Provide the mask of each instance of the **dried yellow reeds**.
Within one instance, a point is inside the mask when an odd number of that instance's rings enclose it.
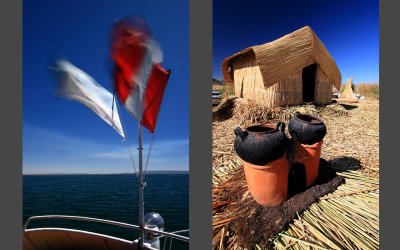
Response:
[[[284,107],[278,107],[270,108],[266,105],[250,100],[242,98],[230,97],[223,100],[217,108],[215,114],[219,112],[218,108],[220,107],[221,109],[226,106],[226,102],[227,103],[233,102],[232,106],[231,115],[236,119],[240,125],[247,126],[256,123],[261,122],[265,122],[278,120],[288,122],[291,117],[297,112],[313,115],[320,116],[328,116],[332,117],[347,116],[347,110],[341,106],[336,104],[328,105],[323,107],[310,104],[304,105],[300,105]]]
[[[241,56],[241,60],[233,61],[233,65],[235,84],[234,83],[235,95],[239,97],[250,99],[263,104],[268,107],[274,107],[299,104],[302,102],[302,93],[301,70],[298,71],[292,74],[285,79],[269,87],[265,88],[259,66],[256,65],[254,54],[250,53]]]
[[[329,105],[323,108],[312,105],[303,105],[286,108],[275,109],[276,113],[272,112],[276,118],[285,121],[290,118],[290,114],[297,111],[322,116],[327,126],[327,135],[324,139],[321,157],[330,161],[332,165],[346,181],[337,191],[321,198],[319,202],[313,204],[309,209],[302,213],[283,231],[275,237],[265,242],[259,242],[251,247],[255,249],[379,249],[379,100],[366,100],[353,105],[335,104]],[[233,129],[238,126],[252,125],[240,116],[246,108],[241,105],[248,105],[249,101],[237,98],[233,103],[230,117],[219,120],[218,117],[214,117],[213,126],[213,203],[218,204],[219,208],[213,211],[213,221],[217,223],[213,228],[214,239],[213,240],[213,249],[244,249],[237,237],[230,228],[229,224],[240,211],[227,211],[223,203],[217,202],[220,196],[227,189],[226,182],[241,165],[240,161],[234,151],[233,146],[234,135]],[[256,121],[262,121],[257,115],[272,110],[252,102],[257,111],[249,111],[244,114]],[[230,203],[236,202],[230,199]]]
[[[347,82],[341,94],[340,95],[340,99],[349,100],[357,100],[353,91],[352,86],[353,82],[352,81],[352,77],[350,77],[347,81]]]
[[[379,84],[377,83],[369,83],[367,84],[363,83],[361,84],[357,84],[356,92],[359,94],[368,98],[377,99],[379,99]]]
[[[323,71],[321,71],[318,66],[315,94],[315,99],[316,103],[321,104],[328,104],[332,102],[332,87],[333,85],[331,81],[327,78]]]
[[[315,248],[328,249],[379,249],[379,180],[375,178],[367,178],[358,171],[347,171],[339,174],[346,178],[346,184],[339,187],[334,194],[323,197],[319,202],[314,204],[306,211],[300,215],[293,222],[285,232],[280,234],[274,239],[273,243],[277,249],[288,249],[284,247],[291,244],[290,249],[309,249],[310,246]],[[301,239],[298,237],[307,235]]]

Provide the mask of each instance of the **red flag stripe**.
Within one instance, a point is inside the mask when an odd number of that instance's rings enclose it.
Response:
[[[170,72],[163,69],[159,63],[162,61],[162,53],[158,45],[149,35],[147,27],[141,23],[130,23],[129,20],[119,22],[115,27],[113,34],[112,47],[112,56],[115,63],[115,73],[114,71],[115,88],[119,98],[129,112],[144,126],[152,132],[154,131],[165,88],[169,78]]]
[[[143,115],[141,120],[141,124],[147,128],[152,132],[154,132],[155,127],[158,115],[166,85],[169,79],[170,73],[169,69],[168,71],[162,68],[160,64],[154,64],[149,80],[147,84],[142,103],[144,111],[143,110]]]
[[[136,75],[140,71],[141,65],[147,51],[146,45],[149,39],[148,33],[142,30],[137,30],[127,24],[120,23],[115,29],[113,33],[112,56],[116,64],[115,74],[116,90],[122,102],[125,102],[127,97],[134,87],[134,82],[132,76]]]

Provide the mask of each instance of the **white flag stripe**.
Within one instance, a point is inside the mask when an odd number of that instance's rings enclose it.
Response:
[[[156,43],[153,39],[149,39],[146,53],[141,64],[138,74],[133,76],[133,81],[137,89],[131,92],[131,93],[128,97],[125,102],[125,106],[130,113],[140,122],[142,118],[143,112],[143,99],[147,84],[151,73],[153,68],[153,64],[161,62],[162,58],[162,52],[157,42]]]
[[[85,105],[99,116],[117,131],[121,136],[125,138],[125,134],[122,127],[115,99],[111,93],[100,85],[90,76],[67,61],[61,60],[58,61],[56,70],[61,74],[57,90],[57,94],[60,96],[77,101]]]
[[[162,62],[163,60],[163,53],[160,46],[158,42],[151,38],[149,38],[148,49],[150,51],[152,59],[153,64],[157,64]]]

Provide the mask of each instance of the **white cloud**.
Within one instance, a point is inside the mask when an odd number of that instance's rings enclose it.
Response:
[[[120,172],[133,171],[130,162],[128,151],[125,142],[116,140],[116,143],[101,143],[71,136],[59,131],[49,130],[34,126],[24,124],[23,139],[23,162],[24,172],[68,172],[72,171],[83,172]],[[189,139],[167,140],[158,140],[156,136],[154,143],[148,170],[188,170]],[[136,166],[138,161],[137,143],[131,146],[134,155]],[[146,161],[149,143],[146,141],[143,152],[144,162]]]

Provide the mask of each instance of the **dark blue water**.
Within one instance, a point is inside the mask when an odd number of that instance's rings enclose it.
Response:
[[[118,175],[57,175],[23,176],[23,221],[32,216],[57,214],[58,215],[70,215],[92,217],[117,221],[138,225],[138,188],[136,175],[130,174],[122,174]],[[148,174],[145,179],[147,183],[145,190],[145,212],[157,212],[163,217],[165,224],[164,230],[170,232],[189,228],[189,192],[188,188],[189,180],[189,174]],[[58,220],[32,222],[29,227],[64,227],[95,232],[132,240],[138,238],[138,233],[134,230],[95,223]],[[188,249],[188,244],[175,241],[173,243],[173,249]]]

